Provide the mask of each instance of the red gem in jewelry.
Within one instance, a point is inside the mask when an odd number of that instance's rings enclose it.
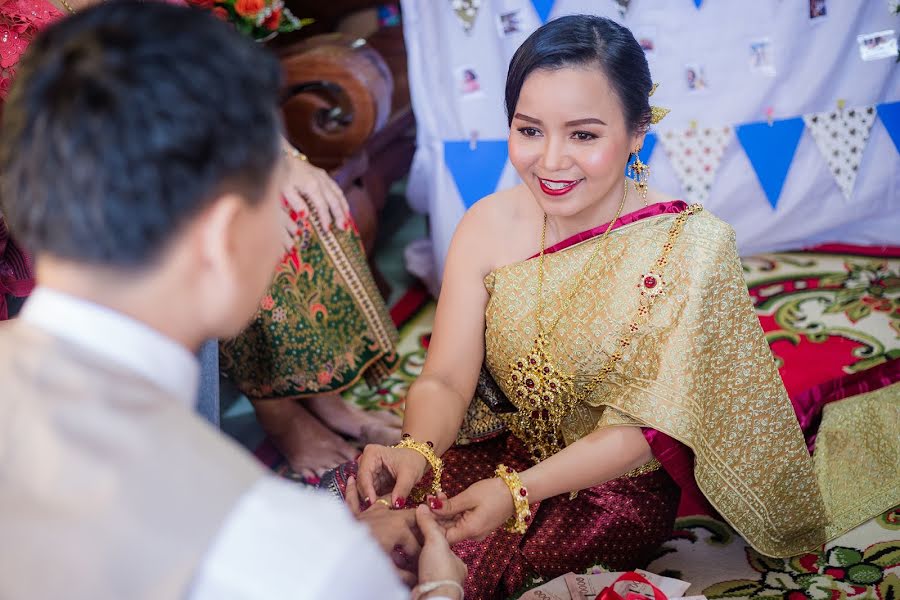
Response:
[[[513,473],[513,469],[507,466],[506,471],[508,474],[512,474]]]
[[[525,497],[527,494],[527,490],[523,487],[524,488],[520,488],[519,492],[522,497]]]
[[[543,369],[543,373],[546,375],[550,373],[550,368],[546,366]]]
[[[656,278],[652,276],[646,276],[644,279],[644,286],[649,289],[656,287],[657,283],[658,283]]]
[[[533,380],[530,378],[529,378],[525,380],[525,384],[529,389],[534,388],[535,384]]]

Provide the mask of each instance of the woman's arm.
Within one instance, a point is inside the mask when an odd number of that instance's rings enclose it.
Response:
[[[430,343],[422,374],[411,387],[407,396],[404,431],[418,441],[433,441],[438,456],[453,444],[473,396],[484,355],[485,310],[489,298],[482,279],[490,269],[486,264],[491,253],[490,238],[483,235],[485,210],[477,205],[465,215],[453,237],[448,255]]]
[[[557,453],[520,474],[523,483],[528,490],[530,502],[537,502],[559,494],[589,488],[620,476],[648,462],[653,456],[641,429],[633,426],[612,426],[600,429],[580,439]]]
[[[595,486],[620,476],[650,460],[653,455],[640,427],[624,426],[612,426],[595,431],[531,468],[519,473],[522,483],[528,491],[528,503],[535,503],[556,495]],[[477,482],[452,499],[444,500],[443,507],[434,511],[446,523],[448,540],[451,545],[467,539],[482,539],[503,524],[515,511],[509,487],[497,477]]]

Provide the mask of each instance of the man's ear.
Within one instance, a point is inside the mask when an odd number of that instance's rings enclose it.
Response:
[[[234,259],[234,254],[237,250],[238,220],[243,207],[242,199],[233,194],[227,194],[217,198],[203,212],[197,222],[199,249],[204,262],[208,266],[221,273],[228,270]]]

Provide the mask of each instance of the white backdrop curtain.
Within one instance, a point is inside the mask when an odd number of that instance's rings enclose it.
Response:
[[[513,52],[541,22],[536,5],[551,6],[548,19],[580,12],[611,17],[653,41],[654,49],[648,56],[653,80],[661,84],[652,101],[673,111],[658,127],[657,135],[691,128],[722,127],[785,119],[834,110],[841,99],[846,110],[900,100],[900,67],[893,58],[862,61],[856,36],[884,30],[900,30],[900,18],[890,13],[886,0],[827,0],[827,16],[810,20],[808,0],[707,0],[697,7],[694,0],[633,0],[623,18],[614,0],[557,0],[552,3],[527,0],[481,0],[468,33],[454,10],[454,0],[402,0],[402,8],[413,106],[418,124],[418,146],[407,192],[414,209],[429,214],[436,273],[441,273],[452,233],[466,207],[456,179],[469,177],[490,192],[519,182],[510,164],[491,167],[491,159],[476,159],[466,173],[451,173],[445,161],[445,142],[475,139],[475,147],[491,143],[498,152],[508,133],[503,101],[506,70]],[[821,241],[873,244],[900,244],[900,154],[882,120],[875,118],[850,199],[845,197],[808,128],[803,131],[775,207],[765,193],[744,148],[735,136],[726,148],[704,206],[736,228],[741,253],[800,248]],[[651,185],[677,197],[685,197],[685,189],[661,143],[657,144],[650,159]],[[751,68],[750,44],[767,38],[775,76]],[[701,92],[689,91],[685,76],[688,65],[701,65],[708,86]],[[463,93],[459,79],[466,68],[475,71],[480,89],[474,93]],[[499,18],[514,12],[519,33],[504,33]]]

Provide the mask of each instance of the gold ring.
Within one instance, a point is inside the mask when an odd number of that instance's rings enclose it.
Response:
[[[383,498],[378,498],[375,503],[380,503],[384,505],[388,508],[390,509],[392,508],[390,503],[387,499]]]

